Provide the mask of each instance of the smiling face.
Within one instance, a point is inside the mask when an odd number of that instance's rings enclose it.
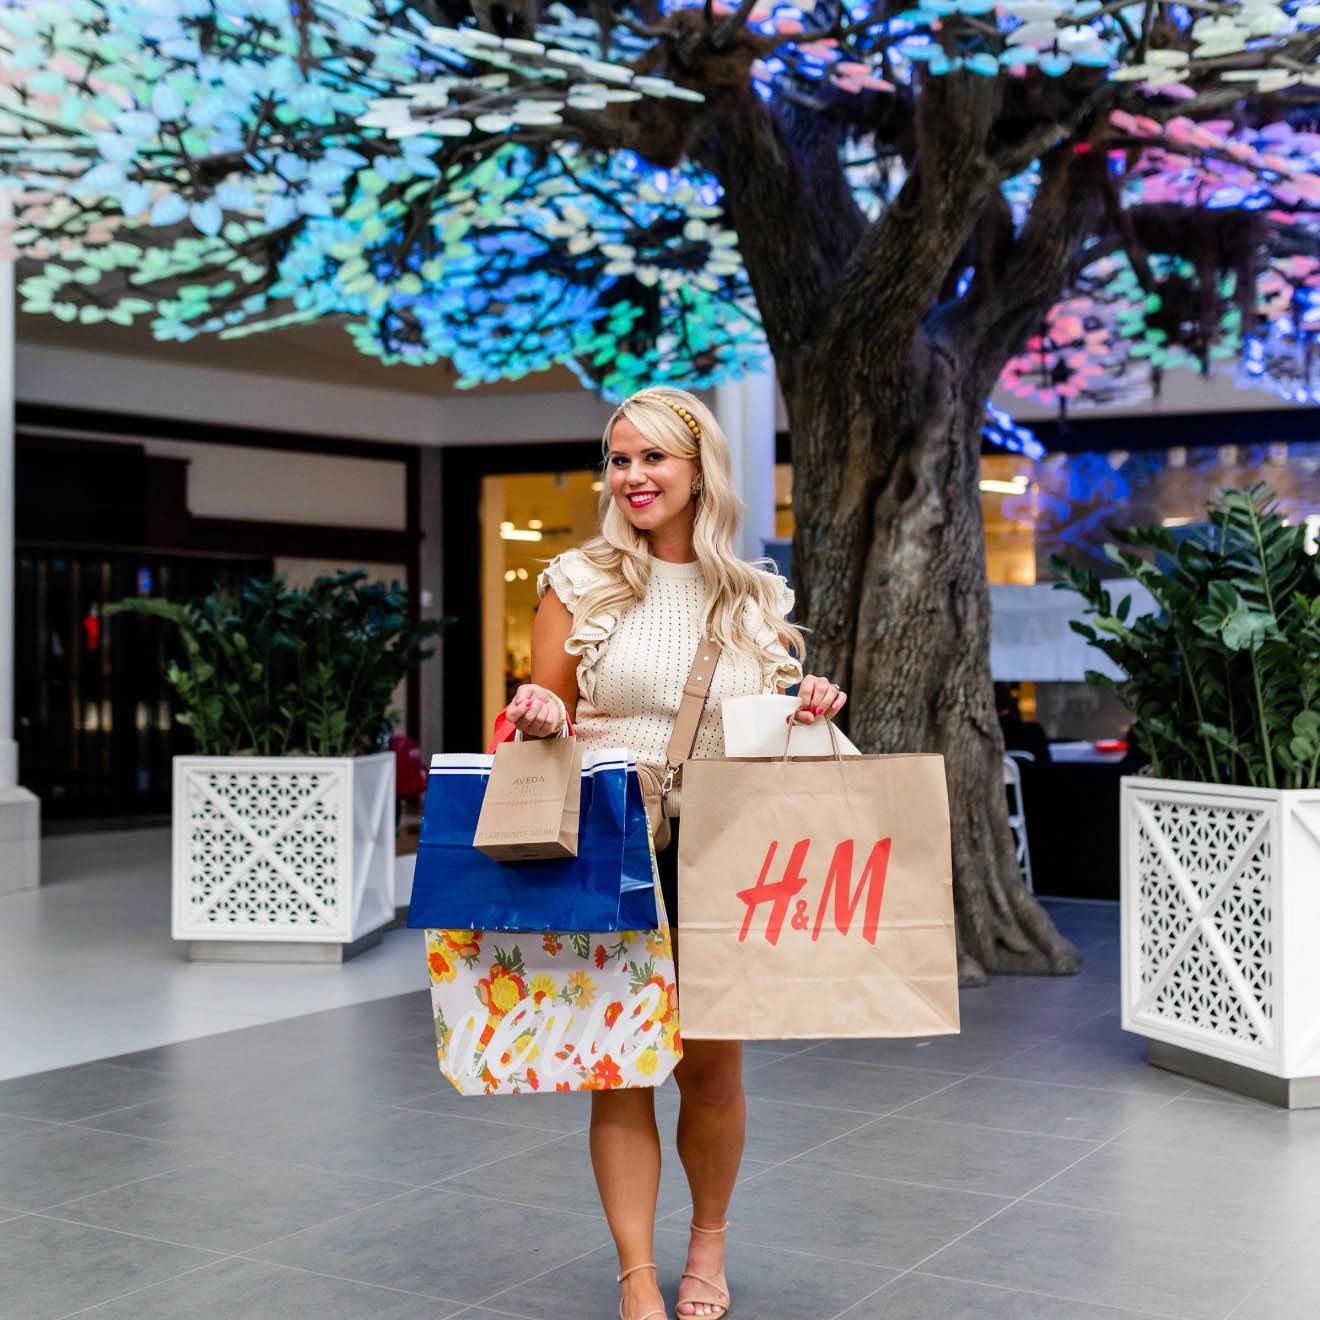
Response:
[[[690,488],[699,476],[698,464],[662,450],[646,439],[626,417],[619,417],[610,434],[610,447],[606,462],[612,500],[639,532],[653,533],[681,525],[691,526],[696,512]]]

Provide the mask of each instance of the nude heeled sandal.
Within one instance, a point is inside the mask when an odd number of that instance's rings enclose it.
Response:
[[[684,1299],[678,1304],[718,1308],[714,1312],[706,1316],[687,1316],[679,1312],[679,1320],[722,1320],[729,1315],[732,1301],[731,1295],[708,1278],[686,1270],[680,1278],[690,1278],[701,1283],[724,1299],[723,1301],[690,1298]],[[723,1235],[727,1233],[729,1226],[728,1222],[718,1229],[700,1226],[693,1222],[689,1224],[691,1232],[711,1235]]]
[[[655,1263],[647,1263],[634,1266],[621,1272],[615,1281],[621,1285],[627,1278],[636,1273],[645,1270],[657,1270]],[[655,1317],[667,1317],[667,1312],[663,1309],[650,1311],[643,1316],[635,1318],[635,1320],[651,1320]],[[620,1320],[627,1320],[623,1311],[623,1301],[621,1297],[619,1307]]]

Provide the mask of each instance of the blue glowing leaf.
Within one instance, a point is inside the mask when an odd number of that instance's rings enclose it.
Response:
[[[123,166],[116,163],[104,162],[87,171],[79,180],[79,189],[94,192],[114,192],[125,184],[126,178]]]
[[[193,204],[188,211],[190,220],[197,229],[204,234],[213,236],[218,233],[223,222],[223,212],[221,206],[214,200],[207,200]]]
[[[152,91],[151,104],[152,113],[160,120],[168,121],[183,118],[187,107],[183,96],[167,82],[159,82]]]
[[[184,198],[175,193],[169,193],[158,199],[151,209],[150,224],[157,227],[164,227],[179,223],[188,215],[188,205]]]

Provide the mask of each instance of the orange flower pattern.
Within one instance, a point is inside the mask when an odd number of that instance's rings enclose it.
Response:
[[[469,967],[473,967],[481,955],[480,942],[482,933],[468,930],[446,930],[439,933],[446,948],[452,953],[453,957],[463,962]]]
[[[659,997],[657,1015],[651,1020],[657,1020],[662,1024],[667,1023],[676,1011],[677,999],[677,992],[676,983],[670,982],[662,975],[653,975],[647,979],[646,984],[656,986],[659,991]]]
[[[607,1053],[603,1058],[597,1061],[593,1067],[592,1072],[599,1089],[615,1089],[623,1085],[622,1074],[618,1064]]]
[[[672,944],[663,908],[659,930],[641,932],[518,934],[428,929],[425,937],[440,1064],[451,1083],[464,1094],[507,1094],[587,1091],[660,1085],[682,1057]],[[646,1046],[607,1044],[604,1037],[619,1021],[630,1001],[651,984],[659,988],[659,1002],[643,1028],[661,1027],[660,1033]],[[495,1076],[496,1059],[483,1057],[479,1077],[451,1073],[447,1069],[447,1045],[461,1046],[476,1031],[479,1052],[489,1046],[499,1031],[505,1063],[518,1059],[506,1076]],[[516,1042],[500,1027],[505,1016],[528,999],[537,1012],[516,1030]],[[551,1013],[563,1027],[551,1054],[531,1040]],[[577,1054],[594,1021],[605,1055]]]
[[[477,984],[477,998],[487,1009],[492,1019],[502,1017],[521,1000],[527,996],[526,986],[522,979],[499,963],[494,963],[487,977],[479,980]]]
[[[444,932],[428,931],[426,936],[428,968],[432,985],[453,981],[457,972],[456,960],[443,936]]]

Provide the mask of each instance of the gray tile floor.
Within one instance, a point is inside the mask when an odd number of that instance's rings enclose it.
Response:
[[[1320,1313],[1320,1112],[1281,1114],[1147,1068],[1141,1042],[1118,1029],[1116,910],[1104,906],[1053,904],[1059,922],[1089,955],[1085,973],[1069,980],[1004,979],[964,996],[964,1034],[936,1041],[840,1042],[748,1047],[751,1134],[731,1230],[729,1275],[742,1320],[1119,1320],[1138,1315],[1200,1320],[1306,1320]],[[590,1177],[582,1097],[463,1100],[436,1073],[425,995],[412,993],[0,1083],[0,1316],[7,1320],[287,1320],[442,1319],[602,1320],[615,1314],[614,1261]],[[656,1253],[671,1300],[686,1240],[687,1198],[671,1143],[676,1097],[671,1083],[658,1096],[668,1149]]]
[[[171,939],[170,830],[127,829],[52,836],[42,840],[42,886],[34,892],[5,895],[0,913],[0,1080],[257,1025],[403,993],[424,985],[424,941],[421,931],[391,930],[369,954],[342,965],[214,964],[189,962],[183,945]],[[89,1004],[88,984],[96,985],[95,1004]]]

